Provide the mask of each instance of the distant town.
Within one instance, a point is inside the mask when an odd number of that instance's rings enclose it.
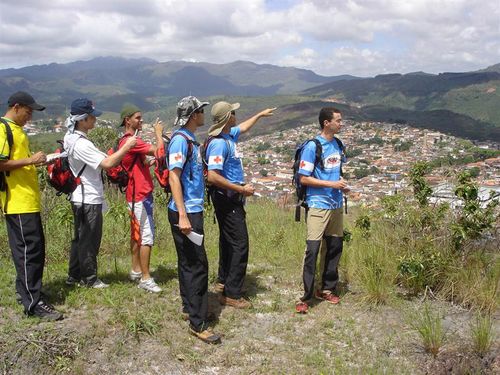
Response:
[[[486,201],[492,193],[498,196],[500,192],[500,156],[478,161],[455,164],[447,162],[466,156],[471,148],[487,150],[498,150],[500,145],[493,142],[473,142],[434,131],[392,123],[368,122],[354,122],[346,120],[339,137],[345,145],[348,158],[348,162],[343,166],[344,176],[348,180],[351,191],[348,196],[350,205],[377,205],[382,197],[399,193],[411,193],[408,174],[413,164],[418,161],[435,162],[443,159],[445,166],[434,168],[427,178],[434,191],[433,202],[445,200],[453,204],[454,199],[453,190],[455,179],[458,172],[468,168],[480,187],[481,198]],[[250,136],[238,143],[238,150],[242,154],[246,179],[256,187],[257,196],[267,197],[286,205],[295,204],[295,193],[292,184],[292,171],[293,159],[297,145],[319,133],[317,123],[302,126],[255,137]],[[143,138],[150,140],[154,139],[151,124],[143,124]],[[37,134],[41,127],[28,124],[25,128],[28,134]],[[51,132],[61,132],[65,130],[60,123],[45,130]],[[111,122],[100,121],[99,126],[115,127]]]

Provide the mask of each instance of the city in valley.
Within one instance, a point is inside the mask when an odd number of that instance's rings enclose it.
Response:
[[[448,160],[464,158],[473,149],[498,150],[498,144],[485,142],[475,145],[472,142],[437,132],[398,124],[345,121],[339,137],[345,145],[348,161],[343,168],[345,177],[348,181],[351,191],[349,195],[350,204],[375,205],[382,197],[400,192],[411,192],[408,174],[413,164],[418,161],[431,162],[441,160],[445,165]],[[318,134],[318,124],[310,124],[280,132],[251,138],[241,142],[239,146],[243,154],[247,180],[254,184],[261,195],[280,199],[289,204],[295,202],[294,190],[291,183],[293,159],[297,144]],[[434,168],[427,178],[434,191],[436,199],[453,200],[453,186],[458,170],[468,169],[475,175],[485,201],[491,192],[500,193],[500,156],[483,160],[485,161]]]

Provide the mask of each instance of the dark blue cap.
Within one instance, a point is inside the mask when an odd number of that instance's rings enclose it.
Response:
[[[72,115],[76,115],[89,114],[98,117],[102,114],[102,111],[97,110],[89,99],[85,98],[80,98],[75,100],[74,100],[71,105],[71,113]]]

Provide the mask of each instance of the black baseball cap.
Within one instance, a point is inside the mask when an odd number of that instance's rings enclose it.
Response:
[[[93,102],[86,98],[81,98],[74,100],[71,105],[71,114],[74,115],[90,114],[96,117],[99,117],[102,113],[102,111],[97,110],[94,106]]]
[[[24,105],[27,106],[33,110],[42,111],[46,108],[45,107],[37,103],[31,95],[23,91],[18,91],[10,96],[8,100],[8,107],[12,107],[16,104]]]

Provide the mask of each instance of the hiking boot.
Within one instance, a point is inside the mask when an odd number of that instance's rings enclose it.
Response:
[[[208,328],[202,331],[198,332],[195,330],[190,326],[189,330],[192,335],[198,338],[204,342],[210,344],[220,344],[221,340],[220,336],[214,333],[211,328]]]
[[[138,285],[138,288],[140,288],[152,293],[158,293],[162,291],[162,290],[156,283],[153,278],[148,278],[150,279],[144,280],[141,279]]]
[[[206,321],[209,322],[213,322],[217,320],[216,314],[212,312],[208,312]],[[189,321],[189,313],[183,311],[182,313],[181,311],[181,316],[184,321]]]
[[[65,282],[66,285],[68,286],[72,286],[76,285],[81,281],[71,276],[68,276],[68,277]]]
[[[306,314],[308,311],[309,307],[307,303],[301,301],[296,303],[295,308],[296,312],[300,314]]]
[[[129,272],[128,279],[131,281],[135,282],[139,282],[141,280],[142,276],[142,272],[137,272],[132,270]]]
[[[224,284],[219,282],[218,281],[215,285],[214,290],[217,293],[222,293],[224,290]]]
[[[315,298],[322,300],[324,300],[332,304],[337,304],[340,302],[340,298],[336,295],[329,291],[323,291],[317,290],[315,294]]]
[[[63,320],[63,314],[55,310],[55,308],[51,305],[47,303],[42,300],[40,300],[34,308],[33,311],[29,312],[28,315],[33,316],[35,316],[41,319],[53,321]]]
[[[219,300],[219,302],[223,305],[225,305],[240,309],[247,309],[252,307],[252,303],[248,301],[243,298],[235,299],[222,295],[220,295]]]

